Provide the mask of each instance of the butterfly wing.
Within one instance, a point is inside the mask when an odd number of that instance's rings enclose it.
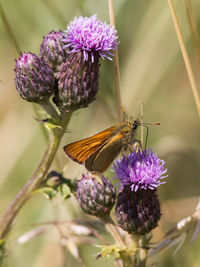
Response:
[[[81,164],[83,164],[87,159],[89,157],[97,151],[109,141],[116,132],[117,128],[117,126],[113,126],[97,134],[87,138],[66,145],[63,149],[65,154],[71,158],[73,160]]]
[[[99,148],[99,149],[86,159],[85,164],[86,169],[92,172],[93,171],[98,172],[102,172],[106,170],[117,155],[118,155],[122,148],[123,144],[122,140],[123,136],[123,134],[119,133],[109,139],[109,141]]]

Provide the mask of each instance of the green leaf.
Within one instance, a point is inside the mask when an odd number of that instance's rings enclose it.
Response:
[[[4,249],[5,241],[4,239],[0,239],[0,250],[3,249]]]
[[[45,187],[41,188],[37,190],[34,191],[33,194],[41,193],[42,194],[48,199],[50,199],[50,200],[54,198],[57,194],[58,193],[57,190],[54,189],[50,187]]]
[[[52,131],[56,129],[56,128],[62,130],[62,129],[61,125],[57,123],[52,119],[49,119],[44,123],[46,128],[50,131]]]
[[[134,255],[133,254],[139,249],[134,246],[127,247],[125,248],[119,247],[119,246],[115,244],[116,245],[102,246],[97,246],[101,248],[101,252],[97,255],[97,259],[101,258],[102,257],[107,257],[107,258],[111,256],[112,255],[114,255],[115,258],[127,258]]]
[[[0,266],[2,264],[3,260],[6,255],[5,250],[5,240],[4,239],[0,239]]]
[[[59,190],[61,194],[61,196],[64,198],[62,199],[66,199],[70,197],[71,195],[71,193],[69,187],[65,184],[63,184],[59,186]]]

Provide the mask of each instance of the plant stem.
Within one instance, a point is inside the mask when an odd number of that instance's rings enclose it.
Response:
[[[141,137],[140,141],[141,139],[142,149],[144,149],[144,128],[144,127],[145,126],[141,125]],[[141,124],[143,124],[144,114],[144,110],[143,103],[141,103],[140,118]],[[146,148],[145,146],[145,150]],[[146,143],[145,145],[146,146]]]
[[[107,230],[108,230],[118,245],[119,244],[122,248],[126,246],[126,245],[123,239],[118,230],[116,225],[114,223],[111,217],[110,216],[105,219],[104,220]]]
[[[46,128],[45,128],[43,123],[39,123],[39,126],[46,142],[47,144],[49,136]],[[34,105],[32,102],[33,111],[37,119],[42,120],[42,119],[39,113],[38,113],[36,105],[38,105],[34,103]]]
[[[199,74],[200,72],[200,39],[197,28],[194,17],[192,7],[191,0],[184,0],[187,13],[188,19],[189,24],[193,40],[195,50],[197,61],[198,65],[197,63]]]
[[[145,236],[134,235],[133,240],[135,244],[135,245],[138,249],[137,254],[137,262],[136,267],[145,267],[146,265],[148,256],[147,249],[145,246],[144,240],[145,242]]]
[[[121,235],[117,227],[110,216],[108,216],[104,221],[105,224],[107,229],[112,236],[116,243],[117,244],[122,248],[126,248],[126,244]],[[122,263],[123,267],[128,267],[132,266],[132,259],[130,259],[130,257],[122,257],[120,258]],[[115,262],[116,266],[120,266],[121,264],[120,262],[116,261]]]
[[[122,263],[120,259],[115,259],[115,266],[118,267],[122,267]]]
[[[131,244],[127,244],[122,237],[117,227],[110,216],[103,220],[105,224],[107,229],[112,236],[116,243],[117,244],[125,251],[128,247],[129,245],[133,245]],[[135,258],[136,252],[135,254],[134,249],[132,255],[130,254],[121,254],[120,258],[124,267],[134,267],[135,265]],[[136,236],[136,241],[135,238],[130,240],[136,245],[133,247],[138,247],[139,237]],[[142,266],[143,265],[139,266],[142,267]]]
[[[114,52],[114,64],[115,82],[115,90],[116,94],[117,108],[118,118],[119,122],[122,122],[122,112],[121,105],[122,107],[121,101],[120,84],[120,78],[119,63],[118,52],[117,48]],[[112,25],[115,27],[114,9],[114,5],[113,0],[108,0],[109,9],[110,23]]]
[[[178,20],[174,6],[172,0],[168,0],[168,2],[170,9],[174,25],[179,43],[183,57],[188,75],[192,89],[197,109],[199,115],[200,117],[200,97],[197,86],[192,69],[188,54],[186,48],[183,38]]]
[[[51,131],[49,140],[48,144],[41,161],[33,175],[17,195],[5,213],[0,221],[0,238],[4,238],[8,232],[11,225],[11,224],[19,211],[25,203],[27,199],[31,196],[31,194],[34,190],[38,188],[38,187],[45,177],[51,164],[53,161],[60,142],[63,135],[71,117],[72,113],[67,113],[65,117],[62,122],[62,129],[58,128],[55,128]]]
[[[148,256],[147,251],[147,250],[143,248],[141,248],[139,249],[138,262],[137,267],[145,267],[146,265],[147,259],[147,254]]]
[[[55,119],[56,122],[60,122],[61,120],[59,115],[49,100],[48,101],[44,103],[40,103],[40,106],[54,119]]]

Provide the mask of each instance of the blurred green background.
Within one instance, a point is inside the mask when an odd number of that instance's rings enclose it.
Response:
[[[161,126],[150,128],[149,144],[166,162],[169,176],[166,185],[162,186],[159,190],[163,214],[159,226],[155,231],[155,240],[159,241],[165,232],[179,220],[193,213],[197,204],[200,191],[200,136],[199,119],[188,78],[173,25],[167,1],[151,0],[115,0],[116,25],[120,42],[119,53],[122,103],[129,115],[139,117],[141,103],[144,103],[144,121],[149,122],[160,122]],[[37,166],[45,149],[46,141],[36,120],[32,104],[25,102],[18,96],[14,83],[14,72],[15,60],[18,56],[4,23],[0,20],[0,147],[1,151],[0,156],[1,173],[0,186],[0,214],[2,215],[16,194],[30,177]],[[64,255],[60,245],[60,237],[54,226],[44,235],[37,237],[25,244],[20,244],[16,241],[25,232],[33,228],[33,224],[57,220],[70,220],[83,216],[74,198],[64,202],[58,199],[51,202],[38,194],[27,203],[20,212],[8,237],[8,252],[3,266],[28,267],[82,266],[68,252]],[[101,20],[109,22],[108,4],[106,0],[97,1],[91,0],[2,0],[1,4],[16,38],[22,51],[29,51],[39,54],[39,49],[43,36],[52,30],[65,29],[66,25],[76,16],[90,16],[96,13]],[[99,90],[96,101],[87,108],[79,110],[75,112],[69,125],[69,132],[63,137],[62,145],[93,134],[117,123],[116,103],[114,89],[113,62],[102,61]],[[173,248],[163,252],[151,260],[157,266],[200,266],[200,241],[199,237],[194,245],[185,247],[173,256]],[[199,68],[196,59],[185,8],[184,1],[175,1],[175,5],[194,71],[199,85],[200,81]],[[80,249],[80,253],[86,266],[114,266],[113,261],[102,259],[95,261],[95,255],[99,249],[84,245]],[[65,158],[60,147],[58,152],[59,170],[62,170],[66,163],[65,173],[67,177],[78,177],[85,169]],[[200,31],[200,0],[192,0],[195,18]],[[108,169],[107,174],[110,178],[112,174]]]

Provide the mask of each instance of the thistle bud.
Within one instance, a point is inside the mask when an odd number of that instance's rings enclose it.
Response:
[[[46,64],[44,60],[39,58],[36,54],[30,53],[21,53],[19,57],[16,61],[15,72],[15,81],[16,87],[20,96],[27,101],[31,102],[40,103],[45,102],[53,93],[55,81],[54,80],[54,76],[53,72],[50,67]]]
[[[46,184],[50,187],[54,187],[58,186],[63,183],[64,180],[62,174],[56,171],[50,171],[52,172],[48,173],[46,181]]]
[[[111,182],[103,176],[98,180],[90,174],[86,174],[81,176],[83,177],[78,181],[76,194],[80,207],[87,213],[91,215],[94,215],[101,218],[105,218],[109,215],[112,208],[115,202],[116,195],[115,190]]]
[[[144,235],[149,232],[156,227],[161,216],[160,209],[160,204],[158,199],[156,190],[144,190],[132,191],[129,186],[125,186],[120,191],[118,195],[116,207],[116,217],[119,224],[121,228],[129,233],[134,233],[140,235]]]
[[[61,31],[52,31],[47,34],[47,35],[43,37],[43,39],[42,43],[40,47],[40,56],[50,67],[52,69],[56,72],[58,67],[64,62],[65,62],[67,55],[67,49],[63,47],[63,32]]]

